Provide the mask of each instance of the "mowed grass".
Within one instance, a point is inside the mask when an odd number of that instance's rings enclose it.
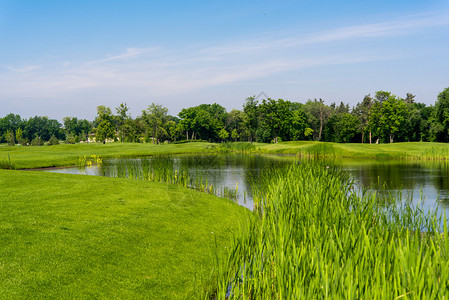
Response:
[[[114,178],[58,174],[30,171],[18,171],[0,170],[0,294],[3,299],[17,298],[26,299],[56,298],[63,299],[97,298],[158,299],[181,299],[196,293],[195,288],[204,284],[210,273],[216,255],[222,255],[239,223],[249,215],[248,211],[226,199],[167,184]]]

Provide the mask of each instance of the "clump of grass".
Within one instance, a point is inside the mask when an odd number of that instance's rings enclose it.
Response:
[[[266,172],[266,186],[253,196],[257,205],[256,218],[248,220],[247,224],[235,238],[226,260],[217,262],[215,290],[208,292],[218,299],[315,299],[319,298],[368,299],[392,299],[405,297],[439,299],[447,297],[449,293],[449,242],[445,216],[443,222],[436,212],[425,215],[418,209],[406,203],[399,207],[392,201],[378,201],[375,193],[356,194],[351,188],[353,183],[349,175],[331,167],[315,162],[292,165],[285,169]],[[442,229],[439,224],[444,224]]]
[[[12,164],[11,159],[9,153],[8,154],[8,160],[4,160],[0,161],[0,169],[6,169],[11,170],[15,169],[15,167],[13,163]]]
[[[250,153],[255,151],[255,146],[253,145],[249,142],[225,142],[227,143],[222,143],[218,149],[217,147],[217,151],[221,153],[233,152],[246,153]]]
[[[299,156],[303,156],[311,158],[333,158],[337,157],[338,152],[337,154],[336,148],[331,144],[327,143],[317,143],[307,147],[302,147],[298,149],[297,155]]]
[[[449,159],[449,148],[445,147],[432,147],[425,149],[421,155],[420,154],[421,159],[432,160],[445,160]]]

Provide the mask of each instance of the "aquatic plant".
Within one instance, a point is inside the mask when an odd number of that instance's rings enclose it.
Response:
[[[254,218],[250,219],[235,237],[226,260],[217,260],[216,273],[210,278],[215,278],[215,288],[200,297],[213,297],[217,299],[300,299],[335,298],[352,299],[445,298],[449,293],[449,243],[446,221],[435,212],[424,215],[419,209],[405,202],[399,207],[392,201],[378,201],[376,193],[357,194],[350,188],[354,185],[348,174],[316,162],[291,165],[286,169],[266,170],[265,187],[253,194],[257,207]]]
[[[79,157],[78,167],[82,167],[96,165],[101,165],[103,162],[101,157],[97,155],[93,154],[89,156],[86,155],[82,156]]]
[[[178,165],[172,157],[160,155],[162,156],[156,156],[150,159],[122,159],[112,162],[110,166],[111,170],[111,176],[123,178],[137,179],[158,182],[162,182],[190,188],[200,191],[224,197],[228,196],[232,196],[230,193],[220,192],[214,186],[208,182],[207,178],[191,173],[188,169]]]
[[[424,150],[420,156],[420,159],[431,160],[445,160],[449,159],[449,148],[445,146],[446,147],[430,147]]]

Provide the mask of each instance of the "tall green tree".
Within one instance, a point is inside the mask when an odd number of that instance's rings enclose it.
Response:
[[[443,142],[449,142],[449,86],[439,94],[435,103],[435,119],[440,125],[441,123],[440,130],[436,134],[437,140]]]
[[[148,130],[147,129],[148,135],[151,135],[154,144],[160,140],[160,138],[167,134],[166,128],[168,120],[168,109],[159,104],[151,103],[147,109],[142,111],[142,119],[145,120]]]
[[[245,123],[244,125],[245,114],[244,112],[236,109],[232,109],[227,115],[226,123],[225,127],[227,131],[232,133],[232,132],[236,131],[237,135],[240,136],[240,135],[245,133]]]
[[[110,108],[103,105],[97,106],[97,113],[96,124],[98,124],[96,131],[96,141],[99,142],[105,143],[107,139],[115,139],[116,134],[114,125],[112,112]]]
[[[361,142],[364,143],[365,137],[365,133],[369,133],[369,142],[371,145],[372,141],[372,133],[368,125],[370,121],[371,115],[371,108],[373,104],[373,100],[371,96],[369,94],[364,96],[364,98],[361,103],[358,103],[353,111],[353,114],[358,117],[359,121],[358,125],[361,133]]]
[[[309,123],[313,132],[313,140],[321,140],[322,135],[324,126],[330,117],[331,117],[332,111],[330,107],[326,105],[322,99],[316,99],[312,100],[308,100],[303,107],[308,117]]]
[[[200,139],[214,141],[220,141],[219,134],[220,130],[225,127],[227,115],[226,109],[215,103],[213,104],[202,104],[198,106],[182,109],[178,116],[181,118],[180,123],[180,127],[183,132],[185,132],[187,139]]]
[[[387,140],[393,144],[395,135],[405,128],[406,120],[408,117],[408,109],[404,100],[397,97],[389,92],[381,91],[376,92],[375,102],[371,110],[370,128],[378,136],[378,141],[382,139]]]
[[[129,109],[126,103],[121,103],[116,109],[117,116],[116,117],[116,122],[117,130],[119,134],[120,138],[120,142],[124,142],[129,139],[128,135],[133,133],[132,127],[130,123],[131,117],[128,113]]]
[[[244,123],[247,130],[249,134],[249,140],[252,144],[256,136],[256,132],[258,127],[259,119],[258,101],[257,100],[256,101],[254,96],[247,98],[243,106],[244,116]]]
[[[298,105],[298,103],[297,103],[293,105],[292,106],[292,139],[295,140],[302,140],[309,139],[313,133],[313,131],[310,127],[308,120],[307,115],[302,108],[302,105]]]
[[[8,145],[10,146],[14,146],[15,144],[15,138],[14,131],[11,129],[9,129],[5,134],[5,138],[7,142]]]
[[[258,108],[259,112],[258,138],[265,142],[270,141],[278,142],[278,139],[285,140],[289,140],[292,135],[293,115],[291,102],[280,99],[276,100],[270,98],[264,99]]]

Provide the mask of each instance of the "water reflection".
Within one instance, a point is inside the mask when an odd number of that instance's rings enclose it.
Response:
[[[445,162],[418,162],[344,159],[328,161],[327,163],[337,166],[349,172],[356,181],[359,188],[366,188],[378,190],[381,186],[384,190],[380,194],[401,192],[404,201],[411,201],[416,204],[423,199],[423,207],[425,211],[434,209],[438,203],[444,209],[449,209],[449,164]],[[207,180],[208,184],[212,184],[218,190],[225,188],[234,189],[238,186],[238,203],[251,209],[253,205],[252,200],[252,184],[258,182],[258,178],[264,168],[277,168],[294,162],[295,157],[230,154],[225,155],[184,155],[169,157],[137,158],[132,160],[141,164],[158,164],[162,167],[169,167],[175,170],[188,170],[190,174]],[[53,172],[94,175],[101,176],[117,176],[117,166],[121,160],[105,160],[103,166],[91,166],[84,169],[74,168],[51,170]]]
[[[253,208],[253,200],[252,185],[258,182],[258,178],[263,170],[267,168],[278,168],[293,162],[292,157],[263,156],[255,155],[229,154],[227,155],[183,155],[128,159],[119,159],[104,160],[102,166],[93,166],[82,168],[71,168],[48,170],[51,172],[56,172],[74,174],[82,174],[100,176],[117,177],[119,165],[126,161],[135,163],[144,168],[148,168],[149,165],[156,168],[168,168],[174,170],[186,170],[189,174],[195,178],[201,178],[209,185],[213,185],[219,196],[226,189],[233,191],[237,190],[236,201],[241,205],[251,209]]]
[[[449,209],[448,193],[449,189],[449,166],[447,162],[431,162],[425,161],[421,162],[365,160],[338,160],[333,163],[350,172],[360,187],[368,188],[378,190],[382,188],[386,190],[381,193],[396,192],[401,192],[403,200],[409,200],[416,204],[422,200],[422,204],[425,211],[433,209],[438,205],[445,209]]]

